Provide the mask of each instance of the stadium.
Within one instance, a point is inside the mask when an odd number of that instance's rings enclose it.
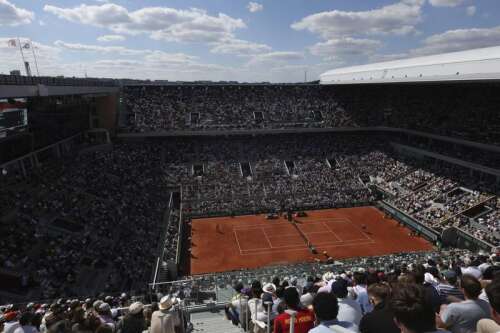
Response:
[[[11,333],[58,332],[140,333],[147,330],[156,333],[185,332],[319,332],[321,324],[334,332],[438,332],[438,328],[456,332],[492,332],[482,326],[500,323],[497,307],[500,301],[500,104],[500,46],[331,69],[320,75],[318,81],[293,83],[179,82],[0,74],[0,332]],[[465,302],[474,303],[474,317],[465,324],[452,321],[448,310]]]

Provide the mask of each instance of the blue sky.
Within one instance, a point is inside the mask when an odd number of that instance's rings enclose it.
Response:
[[[258,0],[251,1],[231,0],[70,0],[0,0],[0,72],[5,73],[22,66],[19,49],[9,47],[7,41],[19,37],[22,43],[29,39],[33,41],[41,75],[89,76],[123,78],[183,80],[221,80],[291,82],[302,81],[307,70],[309,79],[317,79],[319,74],[329,69],[372,62],[500,45],[500,1],[496,0]],[[25,49],[26,58],[34,69],[33,55],[30,49]]]

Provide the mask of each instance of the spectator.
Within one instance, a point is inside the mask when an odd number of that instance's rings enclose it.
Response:
[[[394,315],[395,323],[400,329],[402,333],[431,333],[444,332],[436,330],[435,313],[431,303],[426,295],[424,287],[420,285],[410,284],[401,284],[393,290],[390,302],[390,307]]]
[[[4,320],[5,320],[3,333],[13,333],[16,329],[20,328],[20,324],[17,318],[18,318],[18,313],[14,311],[10,311],[4,314]]]
[[[145,323],[145,319],[143,313],[144,305],[140,302],[134,302],[129,306],[128,313],[118,322],[117,327],[117,333],[141,333],[147,328]]]
[[[364,272],[355,272],[353,276],[354,280],[354,285],[353,290],[357,296],[356,300],[360,305],[361,310],[363,314],[371,312],[374,307],[370,304],[367,292],[366,278],[368,278]]]
[[[232,298],[229,304],[225,307],[227,316],[232,322],[235,325],[241,324],[242,327],[245,327],[246,323],[246,319],[248,315],[248,298],[242,292],[244,288],[243,283],[239,282],[233,287],[236,293]]]
[[[338,306],[339,308],[337,318],[339,321],[343,321],[352,323],[359,326],[361,320],[362,314],[360,304],[355,300],[348,298],[348,285],[346,280],[340,278],[331,284],[331,291],[336,297],[338,301]]]
[[[333,293],[318,293],[313,302],[313,307],[316,318],[316,327],[308,331],[311,333],[329,333],[334,332],[339,333],[358,332],[358,327],[353,323],[344,321],[340,321],[337,317],[339,310],[337,299]]]
[[[500,332],[500,280],[495,280],[488,285],[485,288],[491,309],[491,319],[485,318],[478,321],[477,328],[477,333],[496,333]]]
[[[101,303],[97,309],[97,312],[99,316],[101,323],[110,327],[113,333],[115,331],[116,327],[115,323],[112,317],[110,304],[106,303]]]
[[[151,320],[151,329],[150,333],[176,333],[179,328],[181,324],[180,319],[177,313],[173,308],[178,300],[174,297],[167,295],[160,300],[159,307],[158,311],[153,312]]]
[[[368,286],[368,294],[370,301],[374,307],[373,311],[364,315],[359,326],[361,333],[376,333],[380,332],[389,333],[398,333],[401,331],[394,321],[394,314],[389,305],[391,291],[388,284],[380,283],[379,283]],[[398,288],[397,284],[395,287]]]
[[[290,323],[291,317],[290,312],[292,311],[296,313],[295,318],[295,333],[307,333],[314,325],[314,317],[313,313],[309,310],[302,307],[300,303],[300,298],[297,289],[293,287],[289,287],[284,290],[284,302],[287,309],[281,314],[276,317],[274,323],[274,333],[288,333],[290,329]]]
[[[415,278],[415,282],[419,285],[422,285],[431,304],[434,311],[438,314],[440,307],[441,303],[441,299],[436,287],[432,284],[426,281],[425,282],[425,277],[426,271],[424,266],[420,264],[421,265],[417,265],[413,274]]]
[[[442,277],[441,281],[438,285],[437,288],[440,295],[442,304],[450,304],[448,303],[464,300],[464,295],[456,285],[458,281],[457,280],[456,272],[452,270],[446,270],[441,273]]]
[[[439,316],[437,316],[437,322],[440,327],[447,328],[453,333],[474,333],[479,320],[485,318],[490,318],[490,309],[488,303],[477,298],[481,292],[481,284],[476,278],[470,275],[463,275],[460,280],[460,287],[465,296],[465,300],[458,303],[452,303],[448,305],[443,305]]]
[[[25,312],[20,316],[19,321],[20,327],[16,328],[13,333],[37,333],[39,332],[37,328],[33,325],[34,315],[32,312]]]

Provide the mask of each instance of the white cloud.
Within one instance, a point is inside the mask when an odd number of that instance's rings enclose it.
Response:
[[[124,36],[118,35],[102,35],[97,38],[97,41],[102,42],[107,42],[124,41],[126,38]]]
[[[106,53],[111,53],[120,55],[133,56],[142,55],[147,54],[151,52],[150,50],[143,50],[131,49],[120,46],[107,46],[93,45],[77,43],[68,43],[60,40],[56,40],[53,44],[60,48],[72,51],[83,52]]]
[[[246,65],[249,66],[271,66],[284,65],[292,61],[305,60],[304,54],[300,52],[288,51],[275,51],[277,52],[272,52],[259,54],[252,57]]]
[[[0,0],[0,26],[16,26],[24,24],[29,24],[35,19],[35,14],[31,11],[18,7],[6,0]]]
[[[136,35],[136,34],[147,33],[152,39],[185,42],[213,42],[232,37],[235,30],[247,27],[242,19],[237,19],[221,13],[216,16],[210,15],[204,10],[194,8],[183,10],[165,7],[146,7],[133,11],[129,11],[124,7],[111,3],[100,5],[82,5],[71,8],[64,8],[48,5],[44,6],[44,10],[68,21],[105,28],[117,33]]]
[[[332,39],[325,42],[321,42],[309,47],[310,53],[314,55],[319,56],[325,59],[339,60],[346,59],[351,59],[354,57],[366,56],[373,55],[382,45],[381,41],[368,39],[357,39],[349,37],[343,37],[345,38]]]
[[[500,45],[500,26],[489,28],[478,28],[464,29],[450,30],[443,33],[430,36],[423,41],[423,46],[419,48],[412,50],[411,53],[417,55],[424,55],[451,52]]]
[[[249,2],[246,8],[252,13],[258,12],[263,10],[264,8],[264,6],[262,4],[254,2]]]
[[[271,47],[267,45],[233,38],[222,40],[221,41],[213,44],[213,48],[209,51],[216,54],[231,54],[243,56],[247,56],[259,53],[267,52],[271,51]]]
[[[439,7],[455,7],[460,5],[465,1],[463,0],[429,0],[429,1],[432,6]]]
[[[450,30],[443,33],[432,35],[422,41],[422,46],[412,49],[405,53],[378,55],[371,57],[371,61],[385,61],[422,56],[445,53],[461,51],[472,49],[496,46],[500,45],[500,26],[489,28],[480,28],[462,29]]]
[[[422,19],[422,7],[426,0],[402,0],[399,2],[376,9],[365,11],[342,11],[336,10],[318,13],[305,17],[299,21],[292,24],[291,27],[296,30],[307,30],[313,33],[318,34],[327,40],[344,36],[352,36],[366,34],[391,34],[402,35],[416,32],[416,26]]]
[[[474,6],[468,6],[466,9],[466,14],[469,16],[474,16],[476,14],[477,8]]]
[[[166,53],[162,51],[150,51],[148,55],[145,56],[145,60],[151,63],[159,64],[163,64],[167,63],[172,64],[191,64],[199,58],[194,56],[193,56],[182,53]]]

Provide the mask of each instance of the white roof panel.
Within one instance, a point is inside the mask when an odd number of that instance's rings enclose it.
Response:
[[[493,47],[413,58],[340,68],[328,71],[320,75],[321,84],[344,84],[406,82],[433,81],[466,80],[496,80],[500,79],[500,46]]]

